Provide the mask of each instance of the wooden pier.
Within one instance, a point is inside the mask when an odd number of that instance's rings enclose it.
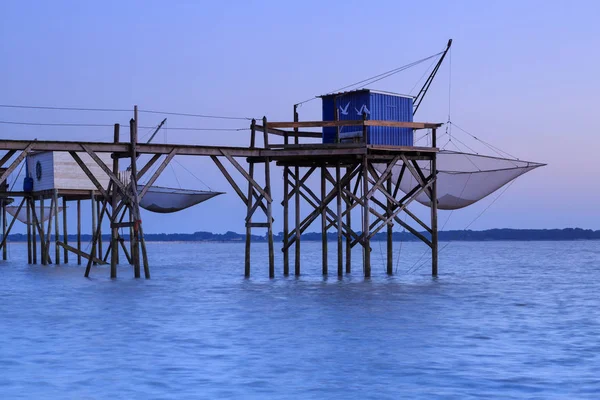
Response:
[[[251,273],[250,247],[253,229],[266,229],[269,253],[269,277],[275,277],[273,229],[274,196],[271,187],[271,180],[275,170],[283,172],[283,275],[290,275],[290,250],[294,249],[294,275],[300,275],[301,235],[316,221],[320,220],[322,236],[322,274],[329,274],[327,232],[337,231],[337,276],[351,272],[351,249],[359,245],[363,250],[364,277],[371,277],[371,240],[375,234],[385,230],[387,237],[387,273],[392,275],[392,227],[397,223],[428,245],[432,256],[432,275],[437,275],[437,201],[431,203],[431,219],[423,222],[406,207],[424,192],[432,199],[437,199],[436,174],[425,175],[417,161],[426,160],[430,162],[430,171],[436,171],[436,130],[442,124],[367,120],[345,121],[299,121],[296,111],[293,122],[252,121],[248,147],[137,143],[137,111],[130,123],[129,141],[120,142],[120,125],[114,125],[114,142],[39,141],[35,140],[0,140],[0,150],[7,152],[0,160],[0,182],[4,182],[28,155],[38,152],[67,152],[96,187],[93,191],[61,190],[30,192],[0,191],[3,239],[0,245],[6,260],[6,238],[14,224],[16,217],[7,224],[6,207],[10,198],[27,210],[28,263],[62,263],[67,263],[72,252],[80,265],[86,259],[85,277],[89,276],[93,264],[111,264],[110,277],[116,279],[120,248],[133,268],[134,276],[140,278],[142,265],[147,279],[150,273],[139,202],[175,156],[210,157],[246,207],[245,277]],[[432,147],[368,145],[368,125],[432,130]],[[304,129],[343,126],[361,127],[364,140],[351,143],[301,143],[305,139],[321,138],[321,133]],[[81,200],[91,200],[93,233],[90,252],[84,252],[81,243]],[[68,240],[66,211],[62,215],[62,233],[60,228],[59,207],[65,208],[75,201],[77,209],[77,242],[72,244]],[[108,184],[104,186],[80,156],[88,155],[108,178]],[[408,194],[398,190],[403,174],[412,174],[417,184]],[[102,223],[105,219],[110,222],[111,241],[102,244]],[[127,181],[119,175],[119,160],[125,160],[130,166]],[[136,185],[155,165],[159,165],[141,191]],[[320,178],[319,190],[312,190],[306,182],[312,176]],[[423,229],[424,235],[399,217],[405,214]],[[402,164],[399,180],[392,180],[392,170],[400,160]],[[121,228],[129,229],[131,239],[128,246],[119,234]],[[104,153],[111,153],[112,165],[107,165],[100,156]],[[51,218],[36,213],[45,213],[45,202],[50,204]],[[243,177],[242,184],[231,175],[232,169]],[[54,229],[55,253],[51,254],[51,235]],[[354,209],[360,209],[360,221],[352,218]],[[150,160],[142,164],[139,155],[151,155]],[[260,177],[256,172],[255,164],[263,164]],[[310,211],[303,216],[303,208]]]

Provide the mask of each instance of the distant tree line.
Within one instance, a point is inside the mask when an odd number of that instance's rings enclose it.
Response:
[[[567,228],[565,229],[494,229],[478,231],[468,230],[459,230],[439,231],[439,241],[562,241],[585,240],[600,240],[600,230],[588,230],[577,228]],[[229,231],[223,234],[201,231],[189,234],[184,233],[166,234],[145,234],[146,241],[157,241],[228,242],[240,242],[245,240],[245,235]],[[418,241],[420,240],[408,232],[393,232],[393,241]],[[302,240],[311,241],[322,241],[321,233],[312,232],[301,235]],[[8,240],[14,242],[25,242],[28,237],[24,234],[10,234]],[[386,232],[380,232],[373,237],[372,241],[386,241]],[[252,235],[252,241],[266,241],[266,235]],[[328,232],[328,239],[334,242],[337,238],[337,232]],[[90,234],[81,234],[81,240],[86,243],[92,239]],[[283,233],[281,232],[273,236],[275,241],[283,241]],[[76,241],[76,235],[69,235],[68,240],[72,243]],[[110,241],[110,235],[104,234],[102,240]],[[424,236],[429,237],[429,233],[421,232]],[[124,239],[128,240],[128,235],[124,235]]]

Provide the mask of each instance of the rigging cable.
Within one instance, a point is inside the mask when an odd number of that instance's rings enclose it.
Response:
[[[413,62],[393,69],[348,85],[342,87],[329,92],[327,93],[335,93],[359,85],[364,84],[363,87],[389,77],[419,64],[428,60],[436,57],[444,53],[442,51],[437,53],[419,60]],[[300,102],[295,105],[301,105],[305,103],[310,102],[318,97],[315,96]]]

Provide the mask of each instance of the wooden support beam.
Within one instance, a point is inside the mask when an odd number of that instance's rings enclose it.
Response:
[[[387,252],[387,256],[386,271],[389,276],[393,275],[393,225],[388,223],[387,227],[386,248]],[[390,173],[386,180],[386,189],[388,193],[392,193],[392,178]],[[387,199],[386,216],[389,217],[392,212],[392,204],[390,199]]]
[[[3,212],[3,229],[4,233],[0,244],[0,248],[5,249],[6,247],[7,238],[10,233],[13,226],[22,208],[22,207],[26,201],[26,200],[25,196],[20,203],[18,207],[16,212],[12,218],[10,223],[7,228],[5,227],[6,223],[6,213]],[[3,204],[3,208],[5,208],[4,201],[5,200],[2,200]]]
[[[240,188],[235,181],[231,176],[224,166],[216,156],[211,156],[211,158],[223,175],[234,190],[245,204],[247,204],[248,200]]]
[[[352,231],[351,216],[351,212],[347,212],[346,215],[347,234],[346,235],[346,262],[345,271],[347,274],[351,273],[351,265],[352,249],[351,244],[352,240],[350,234]],[[348,196],[344,196],[345,206],[347,210],[351,205],[351,201]],[[351,189],[351,180],[349,180],[346,185],[342,192],[345,190],[350,191]],[[351,171],[352,167],[347,167],[344,174],[348,175]]]
[[[365,278],[370,278],[371,274],[371,267],[370,263],[371,259],[370,237],[369,226],[369,199],[366,195],[369,193],[368,170],[368,158],[364,155],[362,163],[362,169],[363,199],[362,197],[363,205],[362,209],[363,223],[363,233],[364,241],[363,245],[364,259],[364,274]]]
[[[54,215],[55,222],[54,220],[55,230],[55,261],[56,265],[60,265],[60,247],[56,244],[60,239],[59,214],[58,216],[58,192],[55,188],[53,195]]]
[[[411,226],[405,222],[401,220],[398,216],[394,216],[394,220],[400,224],[400,225],[422,241],[429,247],[431,248],[432,246],[431,242],[423,235]]]
[[[418,129],[427,129],[436,128],[442,125],[437,123],[407,122],[373,120],[372,120],[342,120],[338,121],[313,121],[291,122],[268,122],[268,128],[298,128],[321,127],[328,127],[361,126],[379,126]]]
[[[64,196],[62,197],[63,219],[63,243],[68,244],[68,239],[67,218],[67,204],[66,197]],[[65,264],[68,264],[69,260],[68,259],[68,253],[67,249],[64,249],[63,259]]]
[[[31,212],[30,199],[27,195],[27,197],[25,197],[26,201],[27,213],[27,221],[26,219],[27,227],[27,239],[28,259],[28,264],[32,264],[33,262],[32,247],[32,223]]]
[[[339,161],[336,166],[336,177],[337,193],[336,197],[337,203],[337,262],[337,271],[338,277],[343,277],[343,231],[342,224],[343,226],[342,217],[342,190],[343,186],[341,184],[341,167]],[[338,137],[339,135],[339,127],[338,129]]]
[[[2,174],[0,177],[0,183],[5,182],[10,175],[23,160],[27,155],[30,151],[34,149],[34,143],[32,142],[25,147],[21,153]],[[0,165],[3,165],[5,161],[4,162]]]
[[[93,257],[88,258],[88,262],[86,267],[85,276],[86,278],[89,277],[90,271],[93,262],[99,263],[93,259],[96,257],[97,247],[97,243],[100,233],[101,235],[101,230],[102,220],[105,213],[105,210],[107,206],[107,202],[102,202],[102,209],[99,215],[99,219],[97,222],[97,226],[92,238],[92,245],[90,253]],[[111,183],[109,183],[109,191],[111,186]]]
[[[283,173],[284,186],[283,207],[283,249],[282,247],[283,255],[283,272],[284,276],[289,276],[289,248],[287,245],[289,238],[289,198],[288,194],[289,180],[289,167],[285,166]],[[286,137],[286,143],[287,141],[287,135]]]
[[[222,155],[226,157],[231,164],[238,170],[259,193],[263,195],[268,202],[272,202],[272,198],[253,178],[249,173],[245,171],[243,167],[226,151],[222,149]],[[250,163],[251,166],[255,163]]]
[[[113,182],[113,187],[116,186],[120,191],[122,195],[126,197],[130,197],[128,191],[127,187],[123,184],[118,176],[111,169],[105,164],[103,160],[98,157],[89,147],[84,144],[81,144],[82,149],[84,150],[108,176],[111,182]],[[118,162],[118,158],[112,159]]]
[[[9,150],[0,160],[0,168],[3,167],[6,162],[15,154],[17,150]]]
[[[160,175],[162,173],[169,163],[177,153],[176,149],[173,149],[167,156],[163,161],[159,167],[144,186],[138,197],[138,202],[142,199],[153,184]]]
[[[438,272],[438,211],[437,178],[437,154],[434,154],[430,164],[431,173],[433,176],[433,184],[431,188],[431,232],[432,238],[431,242],[432,258],[432,276],[437,278]],[[436,130],[435,127],[432,131],[432,146],[436,147]]]
[[[138,173],[138,179],[141,179],[150,169],[155,163],[163,154],[154,154],[150,160],[146,163]]]
[[[45,238],[46,238],[45,245],[45,252],[47,260],[47,263],[50,263],[50,249],[51,235],[52,229],[51,231],[54,209],[54,197],[52,197],[51,200],[49,210],[49,215],[47,227],[47,232]]]
[[[267,199],[267,215],[266,215],[268,223],[267,232],[268,247],[269,255],[269,276],[271,279],[274,278],[274,251],[273,232],[272,225],[273,221],[272,214],[272,199],[264,198]],[[264,169],[265,177],[265,190],[270,197],[271,193],[270,172],[270,160],[268,157],[265,161]],[[269,148],[267,125],[267,118],[263,116],[263,122],[264,128],[263,132],[264,136],[264,142],[265,148]]]
[[[71,156],[90,180],[101,194],[106,200],[110,201],[110,198],[105,190],[98,180],[87,166],[75,151],[70,151],[69,153]]]
[[[327,276],[328,272],[328,267],[327,228],[327,207],[321,207],[321,219],[322,241],[322,274]],[[324,202],[327,194],[326,191],[326,168],[323,164],[321,167],[321,204]]]
[[[247,217],[245,227],[246,227],[245,244],[245,264],[244,275],[247,279],[250,277],[251,265],[251,244],[252,224],[251,211],[254,197],[253,196],[254,191],[250,180],[248,180],[247,197],[247,216],[250,215],[250,218]],[[256,121],[253,119],[251,123],[251,127],[250,148],[254,148],[256,139]],[[249,177],[253,177],[254,173],[254,162],[249,162]],[[234,159],[226,156],[230,162]]]
[[[82,256],[78,253],[79,252],[81,252],[81,200],[78,199],[76,205],[77,203],[76,209],[77,207],[77,233],[76,231],[77,236],[76,241],[77,239],[77,247],[78,252],[77,253],[76,254],[78,255],[77,260],[77,265],[81,265],[82,260]],[[65,244],[67,244],[66,241]]]
[[[96,257],[86,253],[76,248],[65,243],[59,241],[56,245],[60,246],[69,251],[72,252],[78,256],[89,260],[91,259],[94,263],[101,265],[103,265],[107,264],[107,263],[100,259]]]

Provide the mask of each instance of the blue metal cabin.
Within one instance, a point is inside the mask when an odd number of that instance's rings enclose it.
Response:
[[[413,98],[397,94],[366,89],[322,95],[323,121],[335,121],[335,108],[339,109],[339,120],[362,120],[363,110],[369,120],[375,120],[405,122],[413,122]],[[367,130],[367,144],[402,146],[413,146],[413,130],[408,128],[369,126]],[[341,142],[357,140],[354,138],[362,138],[362,127],[349,126],[340,128],[340,138]],[[323,143],[335,143],[336,127],[323,127]]]

